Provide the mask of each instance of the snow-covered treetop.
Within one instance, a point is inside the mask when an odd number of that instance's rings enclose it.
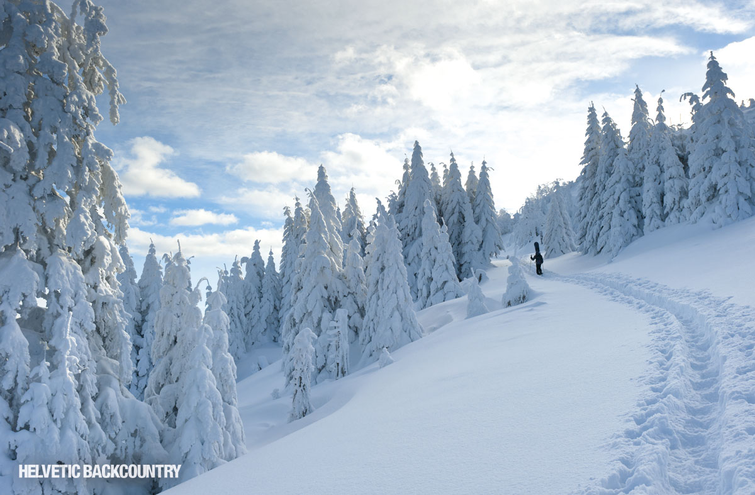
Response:
[[[725,85],[728,80],[728,76],[721,68],[712,51],[711,52],[707,66],[706,79],[703,88],[703,99],[715,100],[719,98],[725,98],[729,96],[734,97],[734,92]]]

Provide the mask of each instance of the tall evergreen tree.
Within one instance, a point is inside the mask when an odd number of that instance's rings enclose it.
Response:
[[[162,286],[162,269],[157,259],[155,245],[151,242],[148,253],[146,257],[138,284],[140,304],[139,309],[141,324],[138,328],[133,342],[135,358],[134,377],[131,384],[131,391],[137,398],[142,399],[153,364],[151,358],[151,349],[154,338],[154,327],[157,313],[160,307],[159,293]]]
[[[577,237],[576,241],[584,253],[589,252],[593,246],[592,232],[594,219],[590,215],[592,206],[598,195],[597,174],[600,156],[600,150],[601,130],[594,105],[591,103],[588,108],[587,127],[585,134],[586,138],[583,155],[579,165],[583,166],[578,179],[579,187],[578,191],[576,224],[577,228]]]
[[[444,187],[444,224],[448,227],[449,240],[452,246],[456,265],[457,275],[460,279],[471,275],[471,269],[482,263],[478,249],[482,241],[482,235],[474,220],[474,215],[467,195],[461,183],[461,176],[455,158],[451,152],[448,179]]]
[[[689,158],[690,177],[687,210],[692,221],[698,221],[705,217],[720,226],[752,216],[755,200],[755,157],[753,133],[741,110],[733,99],[734,94],[726,84],[728,78],[711,52],[707,66],[706,81],[703,87],[703,105],[692,128],[694,147]]]
[[[469,167],[468,175],[466,180],[465,187],[469,200],[470,204],[474,204],[479,180],[476,174],[475,168],[473,163]]]
[[[644,219],[643,232],[649,233],[664,226],[664,185],[665,176],[664,171],[665,159],[664,154],[666,143],[671,144],[667,134],[668,129],[665,123],[665,116],[663,112],[663,100],[660,96],[658,101],[656,122],[651,134],[649,155],[644,172],[642,195],[642,211]]]
[[[345,294],[341,303],[341,308],[347,312],[348,320],[348,327],[350,331],[349,337],[352,342],[356,341],[359,333],[363,325],[365,311],[366,293],[366,279],[364,269],[364,262],[360,252],[360,247],[355,234],[347,247],[344,268],[344,278],[346,286]]]
[[[222,398],[212,371],[212,353],[209,347],[212,341],[212,330],[202,322],[202,314],[197,306],[200,296],[198,289],[191,291],[188,265],[179,248],[166,267],[163,287],[160,292],[161,307],[157,315],[152,356],[155,366],[149,378],[144,398],[167,428],[162,440],[172,462],[182,465],[179,482],[192,478],[223,463],[225,418]],[[162,488],[168,488],[177,481],[165,478],[161,482]]]
[[[575,247],[571,231],[568,227],[568,214],[565,209],[561,200],[560,194],[557,190],[552,195],[544,230],[543,242],[544,252],[546,257],[554,257],[574,251]]]
[[[406,269],[401,252],[402,248],[398,235],[398,230],[392,217],[388,215],[383,206],[378,204],[378,218],[374,233],[370,237],[367,249],[368,262],[367,279],[367,297],[365,323],[359,340],[363,348],[362,362],[372,362],[377,360],[382,349],[394,350],[422,337],[423,331],[417,320],[413,309],[411,296],[406,278]]]
[[[433,200],[433,194],[432,185],[423,162],[422,149],[416,140],[413,151],[408,185],[406,189],[405,205],[401,214],[395,217],[402,242],[404,259],[407,269],[408,284],[413,298],[417,298],[417,274],[422,263],[422,222],[426,200]]]
[[[434,164],[430,162],[430,180],[432,185],[433,193],[434,205],[436,209],[437,217],[441,219],[442,213],[441,205],[442,199],[442,185],[440,177],[436,168]]]
[[[280,315],[279,317],[281,298],[280,293],[281,289],[279,276],[276,270],[272,249],[270,250],[264,276],[262,287],[262,294],[260,302],[259,313],[260,325],[264,325],[264,330],[262,336],[261,341],[280,342]]]
[[[230,319],[222,308],[227,303],[226,298],[220,289],[223,277],[222,271],[219,278],[218,290],[212,291],[208,287],[207,306],[203,321],[212,331],[209,347],[212,353],[212,372],[222,399],[225,424],[223,431],[223,440],[222,459],[228,461],[232,460],[246,453],[245,436],[243,425],[238,409],[236,380],[237,376],[237,369],[233,358],[229,352],[228,332],[230,327]]]
[[[287,386],[293,378],[294,364],[293,346],[297,328],[311,328],[319,338],[327,329],[340,300],[345,291],[345,285],[342,279],[341,270],[342,256],[336,258],[330,247],[328,227],[320,210],[318,201],[313,193],[310,203],[310,223],[306,235],[304,248],[297,262],[291,308],[284,321],[283,334],[284,371]],[[316,348],[316,373],[320,374],[326,363],[319,344]]]
[[[627,155],[634,169],[631,175],[636,182],[633,186],[642,194],[644,191],[644,181],[646,165],[651,162],[651,125],[649,121],[649,114],[647,105],[643,98],[642,92],[637,84],[635,87],[633,103],[632,125],[629,135],[629,142],[627,146]],[[644,221],[641,214],[638,219],[640,223],[639,227],[641,232],[644,230]],[[657,176],[652,169],[649,173],[653,180],[657,180]],[[656,220],[651,215],[651,221]],[[648,187],[652,188],[652,184]]]
[[[657,203],[659,196],[663,207],[662,214],[665,224],[677,224],[683,219],[684,204],[687,198],[687,180],[683,165],[678,156],[670,137],[671,131],[666,124],[662,97],[659,97],[657,111],[656,123],[652,135],[652,159],[657,162],[657,167],[663,174],[661,180],[663,187],[662,191],[647,188],[643,195],[643,206],[647,196],[649,202]],[[646,219],[646,231],[648,225]],[[651,208],[648,204],[647,209]]]
[[[232,265],[228,276],[224,281],[223,288],[227,301],[223,308],[230,321],[228,336],[229,340],[229,351],[237,362],[246,352],[246,338],[247,328],[245,312],[245,289],[246,285],[242,276],[242,272],[239,259],[235,259]]]
[[[265,275],[265,264],[261,255],[260,241],[255,239],[252,255],[248,258],[242,258],[241,262],[246,264],[244,281],[245,301],[244,309],[246,328],[245,332],[246,346],[247,350],[256,344],[262,341],[265,328],[265,323],[261,320],[260,307],[262,295],[263,280]]]
[[[137,356],[139,348],[136,343],[140,336],[142,320],[140,311],[140,291],[137,284],[137,275],[132,258],[129,253],[127,246],[125,244],[119,247],[119,254],[124,265],[125,270],[116,276],[120,290],[123,296],[123,305],[127,316],[126,331],[132,344],[130,357],[132,362],[132,376],[130,388],[136,397],[141,398],[134,391],[135,385],[138,375],[136,370]]]
[[[290,303],[294,289],[293,285],[296,275],[296,263],[301,251],[301,247],[305,242],[305,237],[309,221],[308,217],[297,196],[296,200],[293,219],[290,236],[284,244],[285,258],[285,272],[282,276],[281,309],[280,313],[282,322],[291,308]],[[281,335],[282,341],[285,341],[285,336]]]
[[[489,177],[489,169],[487,166],[487,162],[483,160],[478,183],[476,189],[475,199],[473,205],[474,221],[480,229],[482,236],[482,241],[479,249],[481,258],[484,263],[488,264],[492,258],[499,255],[503,248],[503,243],[497,219],[492,190]]]
[[[426,201],[422,229],[422,251],[421,256],[422,262],[417,279],[418,290],[417,307],[421,309],[449,300],[461,297],[463,292],[456,275],[452,250],[445,227],[441,228],[437,221],[431,199]]]
[[[596,194],[588,214],[593,222],[588,237],[588,242],[591,247],[590,252],[594,254],[600,253],[608,242],[610,234],[612,216],[615,204],[611,201],[615,198],[613,192],[609,190],[609,185],[614,167],[614,163],[620,151],[624,149],[624,142],[616,125],[607,112],[604,112],[601,133],[601,146],[600,157],[596,174]]]
[[[343,262],[343,243],[341,238],[342,226],[341,219],[336,213],[336,202],[328,182],[328,177],[324,167],[321,164],[318,170],[317,182],[313,190],[312,197],[316,199],[323,218],[327,227],[329,245],[334,257],[341,263]],[[312,200],[310,200],[310,210],[312,210]]]
[[[364,256],[364,249],[366,245],[366,229],[361,211],[358,204],[354,188],[352,187],[346,202],[346,206],[343,213],[342,232],[342,238],[344,246],[347,246],[354,237],[359,243],[361,251],[360,254]]]
[[[300,419],[311,413],[314,409],[311,404],[310,396],[311,376],[314,369],[314,360],[315,350],[313,343],[318,337],[308,328],[303,328],[296,336],[292,344],[291,355],[291,381],[293,388],[292,405],[292,409],[289,417],[289,421]]]
[[[641,197],[634,174],[636,169],[629,159],[625,150],[621,148],[613,166],[613,172],[606,189],[605,210],[605,217],[610,219],[610,227],[605,246],[613,258],[621,250],[635,239],[642,235],[640,228],[641,204]]]

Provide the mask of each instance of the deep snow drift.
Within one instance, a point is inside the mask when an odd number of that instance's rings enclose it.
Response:
[[[288,424],[291,396],[273,399],[273,390],[284,385],[279,363],[267,348],[265,358],[273,364],[239,382],[239,408],[245,425],[249,454],[177,487],[174,493],[540,493],[752,493],[755,489],[755,320],[755,294],[750,279],[755,272],[752,247],[755,236],[755,218],[713,232],[701,225],[666,228],[637,240],[610,264],[606,258],[569,255],[545,262],[545,277],[536,277],[525,260],[525,274],[535,294],[524,305],[502,309],[499,301],[506,287],[508,261],[498,261],[481,287],[491,312],[465,321],[467,297],[439,304],[417,314],[428,336],[391,354],[396,361],[381,369],[376,363],[336,382],[328,381],[312,388],[314,414]],[[239,369],[256,369],[257,357],[251,356]]]

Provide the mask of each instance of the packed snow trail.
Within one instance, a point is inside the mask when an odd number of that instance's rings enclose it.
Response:
[[[583,493],[608,494],[628,493],[739,494],[755,494],[755,342],[755,311],[747,306],[740,306],[707,293],[677,289],[619,274],[583,274],[553,279],[586,287],[649,315],[652,322],[652,345],[655,355],[645,379],[648,389],[633,415],[634,423],[612,442],[612,448],[619,452],[616,469],[596,486],[585,489]]]

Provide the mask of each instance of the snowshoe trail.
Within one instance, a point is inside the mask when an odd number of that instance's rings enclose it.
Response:
[[[652,282],[617,274],[582,274],[575,276],[557,276],[552,279],[586,287],[620,303],[631,306],[651,317],[653,356],[650,369],[642,379],[645,386],[644,396],[631,416],[630,426],[610,442],[609,447],[618,453],[615,471],[593,486],[584,489],[582,493],[599,494],[646,493],[699,494],[753,494],[755,490],[755,313],[752,307],[738,305],[704,292],[675,289]]]

